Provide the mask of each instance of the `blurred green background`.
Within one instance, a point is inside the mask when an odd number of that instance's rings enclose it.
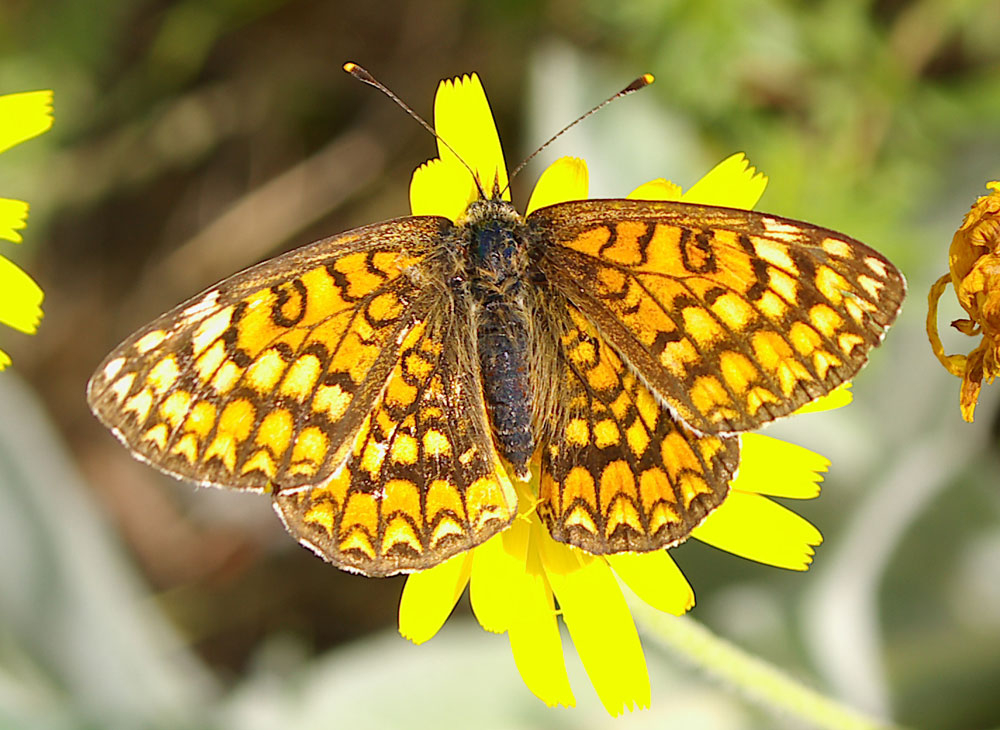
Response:
[[[742,151],[772,179],[759,208],[841,230],[878,248],[905,270],[912,294],[897,325],[855,384],[856,402],[845,410],[777,424],[767,431],[827,454],[833,462],[821,499],[795,505],[827,538],[806,575],[767,568],[691,543],[673,553],[698,594],[693,615],[729,639],[854,707],[918,728],[980,728],[1000,725],[1000,508],[998,390],[985,389],[974,426],[958,417],[958,381],[936,364],[923,333],[926,290],[946,268],[950,237],[986,181],[1000,178],[1000,3],[965,0],[537,1],[410,0],[352,3],[323,0],[5,0],[0,6],[0,93],[54,88],[54,130],[0,157],[0,194],[31,201],[24,246],[3,248],[44,286],[46,316],[36,337],[0,332],[15,365],[0,380],[0,726],[40,728],[610,727],[576,659],[569,658],[579,709],[549,711],[522,686],[505,640],[475,628],[466,603],[431,643],[415,648],[393,633],[401,579],[369,580],[343,574],[288,539],[265,498],[192,489],[132,460],[87,411],[83,389],[92,369],[117,342],[147,320],[237,269],[324,235],[407,212],[409,174],[435,151],[433,140],[388,101],[339,70],[346,59],[362,63],[428,118],[438,80],[474,70],[484,79],[511,168],[550,134],[642,72],[655,73],[656,85],[615,105],[566,134],[514,183],[521,206],[545,161],[566,153],[588,159],[594,195],[620,195],[656,176],[687,186],[731,152]],[[648,641],[654,708],[614,722],[616,727],[795,728],[796,722],[756,706]],[[946,333],[948,351],[969,351],[973,342]],[[961,316],[950,292],[940,321]]]

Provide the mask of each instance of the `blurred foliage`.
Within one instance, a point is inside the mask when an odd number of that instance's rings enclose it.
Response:
[[[335,231],[406,213],[409,172],[435,150],[431,139],[384,99],[340,72],[344,60],[361,62],[427,117],[437,80],[473,70],[483,77],[509,154],[522,156],[555,130],[643,71],[655,73],[657,85],[598,114],[557,142],[552,154],[579,154],[590,159],[594,190],[623,192],[657,175],[687,185],[728,153],[741,150],[772,179],[761,208],[846,231],[889,254],[907,273],[912,291],[905,313],[856,386],[857,403],[845,412],[773,429],[834,459],[824,497],[802,510],[828,537],[810,574],[790,574],[717,555],[703,546],[681,546],[676,555],[699,595],[695,615],[734,640],[853,704],[921,728],[976,728],[1000,724],[1000,492],[997,488],[997,395],[986,387],[974,427],[960,423],[956,381],[937,366],[922,335],[925,291],[946,266],[947,243],[969,205],[1000,169],[1000,3],[968,0],[522,1],[416,0],[340,4],[323,0],[6,0],[0,7],[0,92],[55,88],[56,124],[51,134],[3,155],[4,194],[32,202],[25,244],[17,252],[46,290],[46,318],[37,337],[4,340],[86,481],[78,498],[96,508],[95,538],[116,557],[74,564],[70,574],[157,626],[135,631],[150,643],[133,660],[162,675],[164,703],[189,707],[176,715],[124,703],[104,718],[87,685],[67,680],[59,643],[43,638],[57,624],[91,638],[73,650],[103,656],[113,649],[102,626],[56,589],[70,579],[56,571],[49,591],[27,593],[24,572],[4,572],[4,593],[32,596],[37,612],[0,602],[0,710],[25,721],[37,705],[38,726],[246,726],[246,717],[295,717],[310,725],[338,724],[330,704],[306,701],[367,652],[405,652],[416,673],[438,672],[434,650],[384,639],[329,653],[344,642],[392,628],[400,581],[370,581],[340,573],[293,545],[261,498],[192,490],[133,462],[88,414],[82,393],[91,369],[119,339],[169,306],[243,266]],[[683,707],[690,727],[772,727],[781,722],[648,651],[653,657],[654,708]],[[32,526],[32,538],[5,540],[7,554],[36,569],[77,549],[58,538],[78,528],[79,515],[9,496],[8,522]],[[513,662],[497,660],[502,686],[494,726],[601,726],[601,714],[547,712],[517,684]],[[4,462],[0,480],[8,496],[48,489]],[[450,687],[494,680],[451,662],[435,676]],[[221,684],[198,693],[184,680],[203,665]],[[8,441],[4,454],[61,452],[54,435],[26,453]],[[411,715],[413,725],[449,723],[439,707]],[[540,166],[535,164],[514,187],[522,202]],[[367,725],[391,724],[393,715],[373,712]],[[186,650],[160,639],[175,630]]]

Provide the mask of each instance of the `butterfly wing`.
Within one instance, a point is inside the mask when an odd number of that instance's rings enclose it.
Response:
[[[432,302],[413,285],[412,273],[424,266],[436,244],[452,224],[444,218],[412,217],[368,226],[310,244],[241,272],[163,315],[125,340],[99,367],[88,385],[88,399],[94,413],[137,457],[168,473],[203,484],[250,490],[293,487],[323,481],[340,462],[398,360],[403,340],[424,320]]]
[[[674,202],[606,200],[563,203],[536,210],[527,218],[541,249],[538,265],[549,282],[583,312],[645,382],[688,426],[702,433],[726,434],[750,430],[791,412],[855,376],[897,315],[906,290],[902,275],[889,261],[863,243],[827,229],[756,212]]]
[[[87,391],[93,411],[138,457],[171,474],[209,485],[273,492],[275,506],[292,535],[340,567],[374,576],[428,567],[481,542],[505,527],[516,513],[516,498],[492,443],[476,364],[470,304],[458,301],[443,280],[436,252],[454,229],[444,218],[414,217],[369,226],[311,244],[238,274],[174,309],[127,339],[97,370]]]
[[[274,504],[290,532],[314,552],[344,568],[364,574],[382,576],[428,568],[461,551],[473,548],[508,525],[516,513],[516,495],[493,445],[475,354],[469,307],[438,307],[407,335],[388,381],[352,443],[346,462],[323,484],[276,494]]]
[[[547,446],[543,449],[538,511],[554,539],[575,545],[591,553],[646,552],[679,543],[725,498],[738,463],[739,449],[737,437],[697,436],[673,417],[578,309],[567,304],[568,317],[558,329],[562,332],[556,388],[561,409],[553,416],[556,424]]]

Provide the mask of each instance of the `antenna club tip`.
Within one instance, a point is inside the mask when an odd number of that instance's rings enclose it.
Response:
[[[646,73],[637,78],[620,92],[623,95],[627,95],[646,87],[654,82],[655,78],[651,73]]]
[[[359,65],[353,62],[348,62],[343,65],[343,70],[359,80],[372,85],[377,85],[374,79],[368,71]]]

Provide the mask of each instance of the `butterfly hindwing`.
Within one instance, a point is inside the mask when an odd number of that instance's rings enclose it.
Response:
[[[546,278],[587,316],[643,379],[689,427],[704,433],[731,433],[749,430],[787,414],[850,379],[866,362],[869,349],[879,343],[899,310],[906,289],[902,276],[889,261],[860,242],[826,229],[757,212],[683,203],[624,200],[592,200],[557,204],[534,211],[526,221],[543,244],[539,265]]]
[[[562,404],[552,438],[543,450],[538,511],[553,538],[593,553],[644,552],[680,543],[725,498],[738,461],[739,448],[736,437],[698,436],[678,422],[626,365],[595,328],[575,307],[568,306],[568,318],[563,327],[558,401]]]
[[[364,227],[305,246],[240,273],[167,313],[128,338],[106,358],[89,383],[88,398],[96,415],[140,458],[168,473],[200,483],[239,489],[260,490],[316,483],[333,471],[397,362],[400,344],[429,308],[428,297],[421,297],[410,273],[421,268],[450,222],[443,218],[413,217]]]
[[[318,554],[344,568],[365,574],[381,576],[431,567],[458,552],[472,548],[508,525],[516,513],[516,496],[492,442],[478,371],[474,366],[474,330],[467,312],[439,305],[427,319],[408,333],[384,390],[371,409],[353,442],[346,462],[323,484],[275,494],[275,506],[290,532]]]

